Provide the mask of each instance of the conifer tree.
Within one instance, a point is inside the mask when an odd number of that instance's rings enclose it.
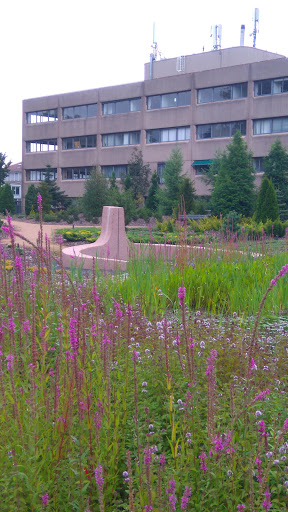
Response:
[[[107,179],[105,177],[99,169],[95,169],[91,172],[90,177],[85,183],[85,190],[82,199],[83,212],[86,219],[91,220],[94,218],[100,217],[102,213],[103,206],[108,204],[109,200],[109,191]]]
[[[37,199],[38,191],[34,184],[31,184],[28,188],[25,198],[25,214],[28,216],[33,208],[36,213],[37,209]]]
[[[48,184],[49,190],[48,188],[48,193],[51,197],[51,204],[50,208],[55,209],[53,210],[60,209],[65,209],[71,204],[71,200],[64,192],[60,190],[59,186],[57,186],[56,182],[51,176],[51,166],[47,164],[44,174],[45,175],[44,182]]]
[[[0,187],[2,187],[4,185],[6,177],[8,176],[9,172],[9,166],[11,165],[11,161],[6,162],[6,154],[0,152]]]
[[[145,198],[147,194],[147,192],[149,185],[149,178],[151,171],[149,164],[144,164],[143,158],[142,151],[135,148],[132,154],[131,160],[128,163],[128,174],[131,179],[131,187],[133,194],[134,201],[140,198],[140,197]]]
[[[10,215],[15,213],[15,204],[13,192],[11,187],[7,182],[5,185],[0,188],[0,210],[1,214],[6,215],[6,209]]]
[[[146,207],[152,212],[156,212],[158,208],[159,204],[158,196],[159,186],[159,177],[157,172],[155,171],[152,176],[151,181],[151,185],[148,191],[148,195],[146,201]]]
[[[271,146],[268,156],[264,160],[264,167],[265,171],[264,176],[272,180],[276,192],[279,208],[280,213],[280,217],[282,221],[288,219],[288,155],[285,147],[284,147],[279,139],[276,139],[274,143]]]
[[[176,148],[171,151],[171,154],[164,167],[162,176],[163,176],[164,185],[163,188],[160,188],[157,195],[159,203],[159,209],[161,215],[172,215],[173,210],[177,209],[180,202],[181,188],[182,183],[183,179],[182,175],[183,169],[183,157],[180,148]]]
[[[221,155],[217,157],[218,171],[211,197],[211,205],[213,214],[226,216],[231,211],[235,211],[240,214],[247,216],[251,216],[253,212],[255,199],[254,184],[254,170],[252,160],[252,155],[248,150],[247,145],[241,135],[240,131],[236,131],[232,141]]]
[[[256,207],[255,218],[256,221],[266,223],[267,220],[276,221],[279,217],[279,209],[278,205],[276,192],[273,184],[271,180],[264,176],[261,185],[258,195]]]

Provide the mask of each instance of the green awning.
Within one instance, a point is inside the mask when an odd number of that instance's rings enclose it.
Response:
[[[195,166],[211,165],[213,161],[211,160],[197,160],[195,161],[194,161],[192,165]]]

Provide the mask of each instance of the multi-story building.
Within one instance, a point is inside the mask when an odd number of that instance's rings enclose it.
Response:
[[[11,186],[13,193],[15,204],[15,212],[17,213],[21,213],[22,204],[21,200],[22,194],[21,195],[22,187],[22,163],[20,162],[21,163],[11,164],[9,167],[9,173],[6,178],[5,181],[7,183]]]
[[[28,185],[42,180],[46,165],[50,165],[58,185],[72,198],[83,195],[85,181],[93,167],[98,166],[108,178],[114,170],[116,177],[121,177],[127,170],[127,164],[135,147],[142,151],[144,161],[150,164],[152,171],[158,170],[159,176],[173,148],[178,145],[183,152],[185,173],[193,179],[197,193],[202,196],[209,193],[201,175],[219,150],[223,150],[230,141],[236,130],[240,130],[254,156],[256,179],[259,184],[261,178],[263,157],[267,155],[273,141],[278,137],[288,148],[288,62],[287,57],[253,48],[242,46],[148,63],[144,69],[144,81],[122,85],[24,100],[23,105],[23,195],[27,193]]]

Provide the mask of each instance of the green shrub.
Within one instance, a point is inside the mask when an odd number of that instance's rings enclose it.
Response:
[[[202,232],[209,231],[220,231],[222,228],[223,223],[222,219],[215,216],[210,216],[212,217],[204,217],[206,218],[200,220],[200,228]]]
[[[151,216],[152,216],[151,212],[148,208],[144,207],[142,207],[137,209],[137,216],[142,219],[146,222],[148,223]]]
[[[163,233],[169,232],[173,234],[174,228],[175,219],[169,218],[167,218],[162,221],[156,221],[157,229]]]
[[[282,220],[278,219],[277,220],[273,222],[269,219],[268,219],[264,226],[264,230],[265,232],[268,236],[272,236],[283,237],[285,234],[285,225],[280,221]]]

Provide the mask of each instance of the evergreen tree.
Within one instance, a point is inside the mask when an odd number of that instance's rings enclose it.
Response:
[[[280,215],[281,220],[286,220],[288,217],[288,155],[285,147],[284,147],[279,139],[276,139],[274,143],[271,146],[270,151],[268,155],[264,160],[264,167],[265,171],[264,176],[272,180],[276,193],[279,207]]]
[[[118,188],[117,185],[116,179],[116,175],[114,171],[113,170],[111,177],[109,179],[109,187],[110,191],[112,189]]]
[[[90,177],[85,183],[85,190],[82,199],[83,212],[86,219],[91,220],[94,218],[100,217],[102,213],[103,206],[109,204],[109,191],[107,179],[103,175],[99,169],[95,169],[91,172]]]
[[[149,188],[149,178],[151,171],[149,164],[144,164],[142,152],[136,148],[135,148],[132,154],[131,160],[128,163],[128,174],[131,179],[131,186],[133,194],[133,198],[136,200],[140,198],[145,198],[147,194],[148,186]]]
[[[9,166],[11,165],[11,161],[6,162],[6,154],[0,152],[0,187],[2,187],[4,185],[6,177],[8,176],[9,172]]]
[[[0,210],[1,214],[6,215],[6,209],[10,215],[15,213],[15,203],[13,193],[11,186],[7,183],[5,185],[0,188]]]
[[[159,188],[159,177],[157,172],[155,171],[152,176],[151,181],[151,185],[148,191],[148,195],[146,201],[146,207],[152,212],[156,212],[158,208],[159,204],[158,198]]]
[[[185,212],[188,214],[192,212],[193,212],[195,205],[195,190],[193,184],[188,176],[184,176],[181,183],[180,188],[180,198],[182,195],[183,199],[185,208]]]
[[[119,206],[124,208],[125,221],[125,225],[129,224],[130,221],[137,218],[137,214],[136,203],[133,197],[133,194],[132,189],[127,189],[129,190],[124,190],[120,195],[119,202]]]
[[[51,197],[51,202],[50,209],[54,210],[61,209],[66,209],[71,203],[71,199],[57,186],[56,181],[52,178],[51,174],[51,166],[47,164],[44,174],[45,176],[44,181],[49,187],[48,193]]]
[[[254,184],[254,170],[252,160],[252,155],[248,150],[247,145],[241,135],[240,131],[237,131],[233,137],[232,142],[228,145],[226,150],[222,153],[217,162],[218,167],[218,171],[211,197],[211,205],[213,214],[226,216],[230,211],[234,211],[245,216],[251,216],[253,212],[255,199]]]
[[[43,213],[48,213],[51,211],[52,201],[52,196],[50,193],[50,187],[48,183],[44,181],[42,181],[37,188],[37,195],[40,194],[42,198],[42,201]],[[38,211],[36,208],[35,212]]]
[[[25,198],[25,214],[28,216],[30,214],[32,207],[36,213],[37,209],[37,199],[38,191],[34,184],[31,184],[28,188]]]
[[[159,210],[162,215],[171,215],[174,209],[177,209],[180,202],[181,187],[183,179],[181,175],[183,171],[183,158],[181,150],[178,147],[172,150],[170,157],[167,161],[165,166],[163,170],[163,174],[164,187],[160,189],[157,195],[159,203]]]
[[[273,184],[271,180],[264,176],[261,185],[258,195],[256,207],[255,218],[256,222],[260,222],[266,223],[267,220],[276,221],[279,217],[279,209],[278,205],[276,192]]]

